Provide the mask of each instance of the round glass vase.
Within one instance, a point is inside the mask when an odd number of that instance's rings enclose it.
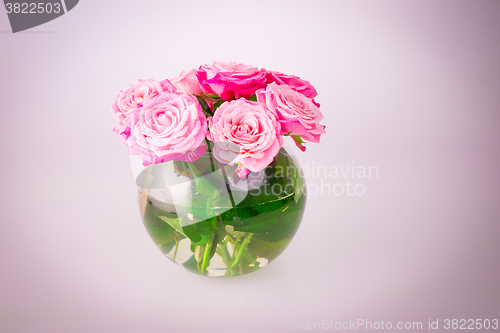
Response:
[[[237,167],[219,163],[207,148],[207,153],[193,162],[171,161],[148,166],[137,176],[139,207],[145,227],[154,242],[163,254],[189,271],[206,276],[217,277],[237,276],[255,271],[265,266],[281,254],[289,244],[299,227],[306,204],[306,195],[304,178],[293,158],[282,147],[271,164],[260,172],[251,172],[242,179],[235,172]]]

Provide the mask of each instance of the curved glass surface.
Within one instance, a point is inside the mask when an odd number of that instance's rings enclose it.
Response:
[[[255,271],[265,266],[283,252],[295,234],[301,221],[306,202],[305,184],[304,179],[293,158],[282,148],[271,164],[259,173],[251,172],[242,179],[235,173],[237,165],[231,166],[219,163],[208,150],[206,154],[193,162],[172,161],[149,166],[142,171],[137,178],[141,214],[146,228],[153,241],[167,257],[191,271],[199,274],[217,277],[228,276],[235,276]]]

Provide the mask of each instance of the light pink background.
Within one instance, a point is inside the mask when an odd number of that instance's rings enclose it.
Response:
[[[397,322],[439,320],[441,332],[445,319],[500,319],[499,205],[500,189],[500,1],[154,1],[82,0],[72,11],[58,19],[20,34],[11,34],[5,10],[0,8],[0,81],[1,118],[0,332],[291,332],[290,321],[311,322],[325,319],[339,322],[360,319]],[[306,153],[295,152],[302,164],[321,166],[378,166],[379,176],[368,179],[308,177],[308,184],[363,183],[367,192],[361,196],[311,195],[301,228],[286,252],[266,268],[251,275],[229,279],[210,279],[185,272],[160,254],[142,226],[136,202],[136,190],[126,149],[110,130],[115,124],[108,109],[118,91],[139,78],[163,79],[214,60],[236,61],[300,76],[316,85],[327,130],[320,145],[310,144]]]

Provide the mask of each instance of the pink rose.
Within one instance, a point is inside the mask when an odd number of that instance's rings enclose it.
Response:
[[[113,127],[113,132],[117,134],[122,142],[122,143],[126,143],[130,136],[131,130],[132,129],[128,126],[127,126],[120,122],[119,121],[117,125],[114,129]]]
[[[259,172],[269,165],[277,154],[282,145],[282,139],[279,134],[280,130],[280,126],[275,117],[266,110],[263,104],[243,99],[237,100],[223,103],[216,111],[213,117],[209,117],[209,131],[207,138],[215,142],[214,151],[214,155],[218,161],[228,164],[241,163],[237,173],[243,178],[249,171]]]
[[[139,80],[120,92],[112,106],[112,114],[119,122],[126,126],[131,127],[137,121],[140,110],[144,103],[166,91],[173,93],[176,91],[175,87],[167,80],[159,82],[151,79]],[[120,130],[120,123],[115,132]]]
[[[211,95],[215,94],[221,97],[224,101],[228,101],[242,97],[249,98],[255,93],[255,91],[266,86],[266,74],[260,69],[239,63],[229,62],[213,62],[212,64],[208,64],[200,67],[197,73],[198,80],[202,90],[206,94]]]
[[[170,82],[177,88],[177,92],[181,93],[185,93],[193,95],[201,95],[202,91],[200,86],[196,75],[197,71],[193,69],[189,71],[183,71],[176,77],[170,79]]]
[[[270,71],[263,69],[266,74],[266,83],[271,84],[269,83],[275,82],[279,85],[288,85],[294,90],[298,92],[311,99],[312,99],[318,95],[314,87],[307,81],[303,80],[296,76],[283,74],[284,73]]]
[[[320,137],[325,131],[325,126],[318,123],[324,118],[318,107],[314,104],[312,100],[294,90],[290,87],[286,85],[279,85],[275,83],[271,83],[266,88],[256,92],[257,100],[265,105],[277,118],[281,126],[281,134],[288,134],[296,136],[308,141],[319,143]],[[301,150],[305,150],[304,146],[294,138],[297,145]]]
[[[165,92],[155,98],[149,100],[143,105],[138,122],[134,126],[130,137],[127,142],[130,148],[130,153],[140,155],[144,161],[144,165],[172,160],[193,161],[206,152],[206,145],[202,143],[207,133],[207,122],[200,105],[194,96],[186,94],[177,94]]]

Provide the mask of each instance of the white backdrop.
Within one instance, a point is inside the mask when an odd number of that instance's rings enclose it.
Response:
[[[12,35],[5,11],[0,9],[1,174],[2,178],[0,240],[0,332],[288,332],[314,321],[331,320],[333,324],[359,320],[388,323],[422,322],[426,332],[430,320],[443,329],[446,319],[500,319],[499,217],[500,153],[499,147],[500,73],[500,3],[496,1],[144,1],[82,0],[71,12],[47,24]],[[111,129],[115,125],[109,109],[117,92],[140,78],[164,79],[213,60],[239,62],[299,76],[316,85],[327,131],[319,145],[309,144],[306,153],[294,153],[309,170],[371,166],[379,171],[371,177],[312,173],[308,176],[309,200],[302,225],[287,251],[265,269],[238,278],[214,279],[194,275],[173,264],[158,251],[142,226],[136,201],[136,189],[127,153]],[[360,195],[339,194],[348,182],[365,191]]]

